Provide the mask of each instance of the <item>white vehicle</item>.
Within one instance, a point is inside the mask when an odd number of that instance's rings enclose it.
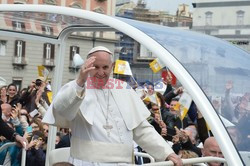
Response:
[[[173,29],[163,26],[157,25],[121,18],[113,17],[83,10],[64,7],[40,5],[0,5],[0,15],[8,15],[10,20],[19,14],[17,13],[22,13],[23,17],[32,20],[41,22],[45,21],[42,17],[47,18],[50,14],[54,19],[50,21],[51,26],[55,26],[63,25],[62,29],[52,35],[49,33],[35,32],[27,30],[25,32],[20,29],[5,29],[5,27],[0,27],[1,36],[9,36],[53,43],[58,45],[57,53],[55,63],[55,73],[53,77],[53,92],[56,93],[62,85],[65,51],[65,42],[72,32],[93,31],[110,31],[112,30],[121,32],[129,36],[144,46],[154,54],[172,71],[182,85],[189,93],[206,120],[222,151],[228,166],[237,166],[250,165],[250,153],[249,144],[250,136],[249,119],[238,123],[243,126],[240,130],[240,137],[244,134],[248,135],[248,139],[246,144],[245,149],[240,149],[237,142],[234,143],[228,133],[226,126],[218,114],[221,113],[225,115],[222,109],[220,113],[215,111],[216,106],[208,98],[214,96],[224,97],[225,91],[225,85],[228,80],[233,80],[234,84],[234,93],[248,96],[250,91],[250,54],[226,42],[213,37],[182,30]],[[47,151],[47,158],[46,165],[48,165],[50,151],[54,149],[55,131],[56,127],[50,127],[49,139]],[[233,113],[228,110],[229,115],[225,118],[231,121],[235,118]],[[219,158],[210,158],[209,160],[223,161]],[[249,100],[247,109],[250,105]],[[250,109],[247,114],[250,115]],[[163,163],[165,166],[168,162]],[[190,161],[195,163],[198,161]]]

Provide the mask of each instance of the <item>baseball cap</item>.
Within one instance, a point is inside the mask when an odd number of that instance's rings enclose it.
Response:
[[[88,56],[89,55],[95,52],[100,51],[104,51],[110,54],[112,54],[112,52],[107,48],[103,46],[97,46],[93,48],[88,52]]]

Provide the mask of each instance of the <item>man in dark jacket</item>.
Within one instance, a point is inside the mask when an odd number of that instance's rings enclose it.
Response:
[[[2,117],[2,106],[1,108],[2,103],[0,103],[0,135],[4,136],[7,139],[11,141],[14,141],[20,144],[21,144],[22,147],[26,148],[27,142],[27,140],[23,137],[22,137],[11,128],[3,121],[1,117]]]

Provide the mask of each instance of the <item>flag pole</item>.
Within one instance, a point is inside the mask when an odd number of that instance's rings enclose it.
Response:
[[[162,120],[161,107],[160,99],[158,97],[156,93],[155,94],[157,103],[159,110],[160,120]]]
[[[131,77],[137,86],[138,86],[138,84],[134,77],[133,76],[132,74]]]

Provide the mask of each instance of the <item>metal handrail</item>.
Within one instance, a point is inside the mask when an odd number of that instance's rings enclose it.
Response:
[[[155,161],[155,159],[151,156],[149,154],[140,152],[134,152],[134,155],[140,157],[148,158],[150,161],[150,163],[154,163]]]
[[[190,164],[194,164],[203,163],[212,162],[227,163],[225,159],[224,158],[214,157],[200,157],[198,158],[182,159],[183,165]],[[159,162],[144,164],[146,166],[174,166],[174,163],[171,161],[165,161],[163,162]]]
[[[1,152],[6,149],[12,146],[14,146],[18,144],[15,142],[9,142],[4,144],[0,147],[0,152]],[[25,166],[26,160],[26,152],[25,148],[22,148],[22,153],[21,162],[21,166]]]

